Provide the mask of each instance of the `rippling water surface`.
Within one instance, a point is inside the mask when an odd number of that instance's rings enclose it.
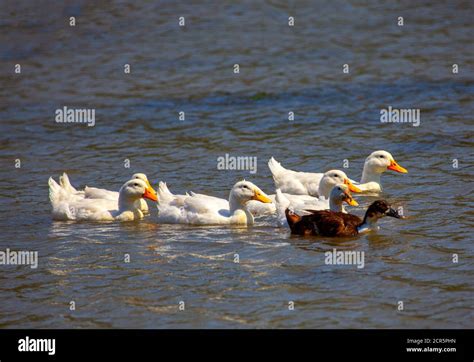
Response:
[[[212,1],[106,2],[70,1],[62,6],[42,4],[41,8],[22,1],[2,6],[0,20],[0,163],[1,225],[0,250],[38,250],[39,268],[2,266],[0,272],[0,327],[137,328],[223,327],[318,328],[474,328],[473,147],[473,3],[457,1],[434,4],[423,1],[332,2],[316,1]],[[46,180],[66,170],[76,186],[94,185],[116,190],[135,172],[146,172],[153,184],[164,179],[175,193],[190,190],[226,197],[234,182],[244,177],[273,194],[273,182],[266,164],[271,155],[292,169],[318,172],[342,167],[344,158],[349,160],[348,176],[359,180],[365,156],[377,149],[389,150],[410,174],[383,174],[384,198],[406,210],[407,220],[382,220],[380,231],[352,239],[306,239],[290,236],[288,230],[276,227],[273,218],[261,218],[251,228],[195,227],[157,224],[155,212],[143,221],[124,224],[52,222]],[[56,124],[53,111],[63,106],[96,108],[96,127]],[[387,106],[421,109],[421,125],[379,123],[379,111]],[[254,176],[245,171],[218,171],[216,158],[225,154],[258,157],[258,171]],[[365,251],[365,267],[324,265],[324,252],[331,249]],[[364,196],[355,212],[361,216],[374,197]],[[186,16],[186,28],[177,27],[178,16]],[[76,16],[77,27],[68,27],[69,16]],[[123,74],[123,64],[131,64],[132,74]],[[22,74],[13,74],[14,64],[22,64]],[[288,16],[295,16],[295,27],[287,27]],[[342,64],[350,64],[350,74],[342,74]],[[397,26],[397,17],[404,16],[404,27]],[[76,301],[76,311],[69,311],[69,301]],[[404,301],[404,311],[397,311],[397,301]],[[453,63],[460,65],[458,74],[451,73]],[[235,63],[240,64],[240,75],[232,72]],[[124,254],[131,254],[131,263],[123,263]],[[185,121],[177,120],[180,110],[186,113]],[[289,111],[295,112],[295,121],[287,121]],[[295,311],[288,310],[288,301],[295,301]],[[179,301],[185,301],[185,311],[178,311]],[[131,169],[124,168],[124,159],[131,161]],[[459,263],[452,263],[453,254],[459,254]],[[21,168],[15,168],[15,159],[21,159]]]

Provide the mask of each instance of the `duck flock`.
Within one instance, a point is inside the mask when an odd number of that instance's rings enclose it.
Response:
[[[58,182],[49,177],[49,196],[52,206],[53,219],[58,220],[99,221],[126,221],[139,220],[151,212],[145,198],[157,204],[157,223],[204,225],[252,225],[257,217],[273,215],[279,226],[289,227],[292,234],[322,236],[353,236],[376,228],[377,220],[385,216],[404,218],[384,200],[377,200],[369,206],[363,218],[347,212],[344,205],[357,206],[357,201],[353,198],[352,193],[364,193],[377,194],[382,191],[381,176],[387,170],[403,173],[409,172],[397,163],[389,152],[381,150],[372,153],[366,158],[360,182],[352,181],[342,170],[330,170],[324,173],[310,173],[293,171],[285,168],[272,157],[268,163],[275,184],[276,194],[268,195],[252,182],[244,180],[237,182],[231,189],[228,200],[203,194],[191,192],[180,195],[172,193],[165,182],[159,182],[157,192],[151,185],[145,174],[141,173],[134,174],[131,179],[124,183],[118,192],[94,187],[85,187],[82,191],[73,187],[66,173],[61,174]]]

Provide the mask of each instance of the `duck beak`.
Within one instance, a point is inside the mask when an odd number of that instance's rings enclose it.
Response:
[[[157,202],[158,200],[156,191],[150,186],[146,188],[145,193],[141,196],[144,198]],[[148,184],[149,186],[149,183]]]
[[[346,197],[344,200],[348,205],[353,206],[357,206],[359,205],[355,199],[353,199],[351,195],[347,193],[345,193]]]
[[[146,185],[147,183],[148,188],[156,194],[156,192],[151,185],[149,181],[150,180],[146,180]]]
[[[348,186],[349,190],[352,192],[359,193],[363,191],[351,183],[351,182],[347,177],[344,181],[344,184]]]
[[[263,203],[272,203],[272,200],[264,194],[261,192],[257,190],[254,190],[254,194],[252,198],[252,200],[256,200],[259,201]]]
[[[401,219],[405,218],[404,217],[398,213],[399,212],[392,208],[391,207],[388,211],[387,209],[386,215],[389,216]]]
[[[392,170],[401,173],[408,173],[408,171],[404,168],[399,165],[394,159],[392,159],[390,164],[387,168],[388,170]]]

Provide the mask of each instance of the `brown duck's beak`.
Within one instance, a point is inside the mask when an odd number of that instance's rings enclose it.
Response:
[[[398,211],[392,208],[391,207],[388,211],[387,209],[386,215],[389,216],[401,219],[404,219],[404,215],[403,217],[402,215],[398,213]]]
[[[256,200],[259,201],[263,203],[272,203],[272,200],[264,194],[261,192],[257,190],[254,190],[254,194],[252,198],[252,200]]]
[[[144,198],[157,202],[158,200],[156,191],[150,186],[148,182],[148,186],[149,185],[146,189],[145,192],[142,196]]]
[[[352,197],[349,193],[345,193],[346,197],[344,200],[348,205],[353,206],[357,206],[359,205]]]
[[[404,168],[399,165],[396,161],[392,159],[390,164],[387,168],[388,170],[392,170],[401,173],[408,173],[408,171]]]
[[[351,182],[347,177],[344,181],[344,184],[348,186],[349,190],[352,192],[359,193],[363,191],[351,183]]]

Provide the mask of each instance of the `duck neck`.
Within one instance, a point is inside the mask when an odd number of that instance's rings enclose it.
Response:
[[[337,199],[336,200],[331,198],[330,197],[329,204],[330,211],[335,212],[344,212],[345,214],[345,209],[343,204],[341,200]]]
[[[243,203],[239,200],[235,198],[231,195],[229,199],[229,206],[230,216],[232,216],[239,210],[244,212],[246,216],[247,220],[247,224],[253,224],[254,218],[250,211],[249,212],[246,206],[246,203]]]
[[[363,184],[370,182],[377,182],[380,186],[380,175],[381,177],[383,171],[381,172],[376,172],[381,170],[376,170],[372,167],[371,167],[366,163],[365,162],[364,167],[364,168],[362,172],[362,178],[360,179],[360,183]]]
[[[119,212],[130,211],[134,211],[139,209],[139,199],[134,198],[126,195],[122,193],[120,193],[118,202]]]
[[[231,214],[232,214],[237,210],[241,209],[242,211],[244,208],[244,207],[241,202],[240,202],[231,195],[229,199],[229,209]]]
[[[328,185],[323,182],[320,182],[319,186],[318,191],[319,196],[322,196],[326,198],[326,199],[330,197],[330,194],[332,189],[334,185]]]
[[[378,220],[378,218],[368,212],[367,211],[362,222],[357,228],[358,232],[360,233],[376,229],[378,228],[376,224]]]
[[[366,163],[364,166],[362,175],[360,183],[364,183],[375,182],[379,184],[380,184],[381,177],[381,173],[376,172],[370,168]]]

